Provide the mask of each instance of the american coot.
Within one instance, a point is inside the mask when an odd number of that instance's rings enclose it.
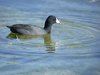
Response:
[[[6,27],[10,28],[11,32],[25,35],[41,35],[49,33],[51,33],[51,28],[54,23],[60,23],[60,22],[55,16],[51,15],[49,16],[48,17],[45,22],[44,28],[38,27],[39,26],[34,26],[27,24],[15,24],[11,26],[8,26]]]

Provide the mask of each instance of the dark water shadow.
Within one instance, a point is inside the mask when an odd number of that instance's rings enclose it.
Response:
[[[26,40],[35,40],[37,38],[43,38],[44,42],[44,46],[46,47],[46,51],[49,53],[54,53],[55,51],[55,46],[50,34],[40,35],[24,35],[13,33],[11,33],[7,35],[7,38],[12,39],[16,39],[25,41]]]

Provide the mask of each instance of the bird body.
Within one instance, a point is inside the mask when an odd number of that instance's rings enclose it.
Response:
[[[59,21],[55,16],[51,15],[46,19],[45,23],[44,28],[34,25],[33,27],[33,25],[25,24],[15,24],[11,26],[7,26],[9,29],[10,27],[11,32],[25,35],[41,35],[49,33],[51,33],[51,28],[54,23],[61,23]]]
[[[11,32],[16,33],[27,35],[38,35],[36,34],[41,35],[46,34],[45,30],[41,27],[34,25],[33,26],[28,24],[15,24],[12,26],[8,26],[6,27],[10,28]]]

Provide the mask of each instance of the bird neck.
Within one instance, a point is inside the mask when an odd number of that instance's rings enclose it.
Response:
[[[46,20],[44,28],[47,33],[51,33],[52,24],[51,24],[47,21]]]

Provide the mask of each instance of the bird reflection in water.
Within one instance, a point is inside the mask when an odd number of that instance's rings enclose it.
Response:
[[[48,54],[49,53],[54,53],[55,51],[55,46],[54,42],[53,42],[50,34],[45,34],[47,35],[44,35],[43,39],[44,37],[44,45],[46,46]]]
[[[7,38],[12,39],[24,40],[28,40],[33,39],[31,40],[38,38],[43,38],[44,42],[44,46],[46,47],[46,51],[49,53],[54,53],[55,51],[55,46],[54,42],[53,42],[50,34],[40,35],[24,35],[13,33],[9,33],[11,34],[8,34]]]

